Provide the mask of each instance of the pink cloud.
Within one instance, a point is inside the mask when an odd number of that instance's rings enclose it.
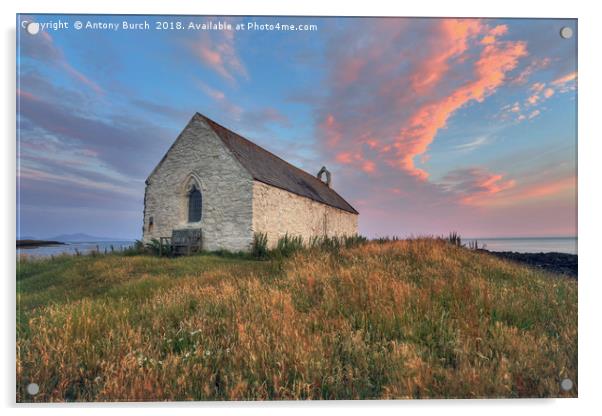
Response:
[[[506,25],[499,25],[490,30],[489,34],[495,36],[500,36],[505,35],[508,31],[508,26]]]
[[[356,57],[348,60],[346,65],[343,69],[339,74],[339,82],[344,85],[349,84],[353,82],[359,78],[361,71],[365,64],[364,60],[360,57]]]
[[[481,43],[486,45],[495,43],[496,41],[498,36],[501,36],[507,33],[508,29],[509,28],[505,25],[498,25],[489,31],[487,35],[482,38]]]
[[[523,108],[531,108],[531,112],[527,114],[522,114],[520,105],[516,102],[513,106],[507,105],[501,108],[501,118],[507,117],[509,112],[517,113],[516,119],[518,122],[535,118],[541,114],[541,110],[536,108],[553,96],[556,92],[563,93],[572,91],[576,88],[575,81],[577,76],[576,72],[572,72],[550,82],[554,88],[548,86],[543,82],[536,82],[531,85],[528,91],[529,94],[524,102]]]
[[[223,112],[228,115],[235,120],[238,121],[240,120],[244,112],[243,108],[231,102],[223,91],[213,87],[207,84],[200,80],[196,80],[196,84],[201,91],[214,100],[218,108]]]
[[[532,85],[530,89],[536,93],[538,93],[542,91],[545,87],[545,83],[541,82],[537,82],[533,84]]]
[[[560,179],[549,182],[537,184],[526,188],[522,190],[514,196],[514,198],[527,199],[531,199],[537,197],[545,197],[557,195],[562,192],[569,190],[574,190],[578,179],[574,176],[570,176],[565,178]]]
[[[377,148],[379,144],[377,140],[373,139],[370,139],[366,141],[366,143],[370,148],[375,149]]]
[[[273,107],[263,107],[263,108],[247,110],[243,112],[241,119],[241,124],[245,125],[248,128],[263,129],[266,124],[277,124],[286,127],[290,127],[291,125],[290,118],[275,108]]]
[[[564,93],[574,91],[577,87],[577,72],[571,72],[554,80],[551,83],[559,93]]]
[[[38,98],[36,97],[31,93],[30,92],[19,89],[17,89],[16,92],[18,97],[23,97],[30,100],[38,100]]]
[[[242,61],[235,46],[235,36],[233,30],[227,30],[214,33],[203,33],[200,39],[196,42],[190,44],[190,48],[202,62],[206,66],[230,82],[236,82],[237,77],[248,79],[249,77],[247,70]]]
[[[526,102],[531,105],[535,105],[539,100],[539,95],[535,94],[536,95],[532,95],[527,98]]]
[[[343,152],[336,155],[335,160],[340,163],[347,164],[349,164],[353,162],[353,158],[351,153],[349,152]]]
[[[362,163],[362,170],[367,173],[374,173],[376,168],[376,166],[374,162],[369,160],[367,160]]]
[[[554,90],[551,88],[546,88],[544,91],[544,96],[545,98],[549,98],[554,94]]]
[[[325,138],[326,142],[329,147],[333,147],[337,146],[340,142],[342,137],[340,130],[341,130],[341,126],[336,120],[333,114],[329,113],[326,116],[320,124],[319,126]]]
[[[61,62],[61,66],[74,78],[86,85],[97,93],[100,94],[104,93],[103,89],[96,83],[74,68],[67,62]]]
[[[438,27],[439,35],[439,42],[433,53],[426,57],[415,69],[411,77],[412,89],[418,93],[424,93],[436,85],[449,70],[452,58],[456,58],[467,51],[469,39],[477,35],[482,29],[481,23],[477,20],[471,19],[465,20],[443,19]]]
[[[572,197],[576,189],[576,178],[573,174],[564,177],[548,180],[540,181],[535,183],[518,186],[502,195],[479,199],[474,201],[475,204],[483,206],[505,206],[529,203],[540,202],[545,199],[567,196]]]
[[[397,154],[399,158],[397,162],[399,167],[418,177],[426,179],[428,174],[414,165],[414,157],[424,153],[435,137],[438,131],[445,127],[450,116],[461,107],[471,101],[481,102],[504,82],[505,74],[516,67],[519,58],[527,54],[525,42],[506,42],[499,45],[495,44],[486,45],[483,49],[479,58],[474,65],[476,79],[470,81],[452,91],[449,95],[434,103],[426,105],[418,109],[409,120],[409,127],[403,127],[396,141]]]
[[[576,177],[572,176],[553,181],[534,185],[523,190],[516,195],[523,199],[530,199],[534,197],[543,197],[552,196],[567,190],[574,190],[576,185]]]
[[[196,80],[196,84],[200,90],[213,100],[223,115],[219,119],[228,120],[234,125],[238,124],[245,129],[257,132],[266,130],[269,124],[278,124],[285,127],[291,127],[291,122],[288,116],[273,107],[250,108],[246,109],[232,102],[228,97],[224,91],[213,87],[200,80]]]
[[[540,59],[534,59],[515,77],[511,81],[512,84],[516,84],[521,85],[527,83],[530,78],[532,74],[540,70],[547,68],[552,62],[550,58],[544,58]]]
[[[571,81],[576,80],[577,76],[577,72],[576,71],[567,74],[552,81],[553,86],[554,85],[560,85],[565,84]]]
[[[488,35],[481,40],[482,45],[483,44],[490,44],[495,43],[496,38],[494,36]]]
[[[448,190],[458,195],[460,202],[464,204],[477,204],[493,195],[512,188],[516,185],[516,181],[511,179],[504,179],[503,175],[489,172],[482,168],[468,168],[464,169],[458,169],[448,173],[442,180]]]
[[[544,89],[545,87],[545,83],[541,82],[537,82],[533,84],[532,84],[530,88],[529,88],[532,93],[533,91],[533,94],[528,97],[525,102],[526,107],[527,106],[534,106],[539,102],[541,97],[540,95]],[[543,95],[546,99],[549,95]]]
[[[214,88],[199,80],[197,80],[197,84],[202,91],[207,95],[215,100],[220,101],[226,100],[226,96],[224,92],[218,89]]]

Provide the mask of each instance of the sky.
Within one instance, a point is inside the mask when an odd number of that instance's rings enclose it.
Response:
[[[49,237],[60,234],[85,233],[96,236],[133,239],[142,237],[144,181],[195,112],[202,113],[314,175],[324,164],[332,173],[332,187],[359,211],[359,232],[368,237],[442,235],[454,230],[467,237],[521,237],[576,236],[577,212],[577,113],[577,25],[575,20],[540,19],[342,18],[161,16],[18,15],[17,24],[17,236]],[[312,30],[260,30],[261,25],[314,25]],[[22,21],[40,23],[40,31],[33,36],[23,29]],[[231,24],[231,30],[202,30],[203,23]],[[85,28],[87,22],[119,25],[118,30]],[[573,28],[573,37],[565,40],[559,34],[562,27]],[[149,23],[149,29],[122,28],[125,20],[131,25]],[[83,23],[83,29],[74,29],[76,20]]]

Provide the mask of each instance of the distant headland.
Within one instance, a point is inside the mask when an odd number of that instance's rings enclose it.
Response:
[[[16,247],[25,248],[33,248],[45,246],[56,245],[64,245],[65,243],[64,242],[49,240],[40,240],[28,239],[24,239],[22,240],[16,240]]]

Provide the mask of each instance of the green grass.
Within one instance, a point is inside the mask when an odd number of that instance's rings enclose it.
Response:
[[[266,256],[260,262],[247,255],[205,254],[170,259],[144,255],[62,256],[51,260],[21,261],[17,269],[17,401],[215,400],[503,397],[573,397],[577,395],[577,281],[530,269],[436,239],[310,244],[313,248],[300,250],[293,239],[279,248],[287,256]],[[571,392],[562,392],[558,383],[568,377],[576,384]],[[41,387],[35,398],[26,394],[26,386],[33,381]]]

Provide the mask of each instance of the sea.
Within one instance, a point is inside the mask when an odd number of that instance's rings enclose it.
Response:
[[[479,248],[483,248],[490,251],[502,252],[509,251],[523,253],[542,253],[553,252],[573,254],[577,254],[578,239],[575,237],[542,237],[538,238],[466,238],[462,239],[462,243],[467,245],[476,242]]]
[[[101,241],[79,242],[68,242],[62,245],[53,245],[30,248],[20,247],[17,248],[17,255],[25,255],[29,257],[40,258],[55,256],[63,254],[69,254],[74,255],[78,253],[83,254],[88,254],[93,251],[97,251],[101,253],[116,251],[122,251],[127,248],[133,246],[135,242],[134,240],[116,240],[114,241]]]
[[[479,248],[483,248],[492,251],[509,251],[525,253],[555,252],[573,254],[577,254],[577,238],[573,237],[550,237],[548,238],[463,238],[462,243],[466,245],[476,242]],[[118,240],[116,241],[102,241],[80,242],[67,243],[63,245],[57,245],[29,248],[17,248],[17,255],[25,255],[36,258],[50,257],[62,254],[87,254],[93,251],[97,251],[101,253],[116,251],[121,251],[134,245],[135,240]]]

